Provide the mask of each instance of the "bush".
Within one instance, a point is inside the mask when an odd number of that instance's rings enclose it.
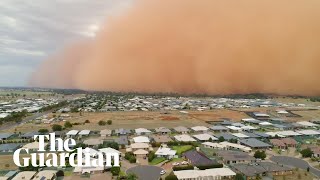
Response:
[[[85,123],[90,123],[90,121],[89,120],[85,120],[84,124]]]
[[[261,151],[259,150],[255,152],[254,156],[255,158],[264,160],[266,158],[266,154],[265,151]]]
[[[72,126],[72,124],[68,121],[66,121],[64,125],[65,128],[71,128]]]
[[[112,120],[108,120],[107,123],[109,125],[113,124],[112,123]]]
[[[161,145],[161,143],[157,142],[152,142],[151,145],[153,147],[160,147]]]
[[[165,177],[165,180],[178,180],[178,179],[174,174],[172,171],[168,176]]]
[[[47,129],[39,129],[38,132],[42,134],[48,133],[50,131]]]
[[[64,176],[64,172],[61,170],[59,170],[56,174],[57,177],[63,177]]]
[[[188,170],[192,170],[195,168],[191,165],[187,165],[189,166],[176,166],[172,168],[174,172],[175,171]]]
[[[123,157],[131,163],[136,163],[136,158],[133,153],[129,152],[127,152],[126,154],[125,152],[125,157]]]
[[[106,124],[106,122],[102,120],[101,119],[98,123],[98,125],[103,126],[107,125]]]
[[[62,131],[62,126],[57,124],[54,124],[52,127],[52,129],[54,132],[57,131]]]
[[[120,172],[120,167],[111,167],[110,172],[111,172],[113,176],[118,176]]]
[[[154,153],[153,151],[149,153],[148,156],[148,161],[151,162],[155,157],[156,159],[155,151]]]
[[[300,152],[302,156],[302,157],[306,158],[307,157],[311,157],[313,153],[311,149],[309,148],[305,149],[304,149]]]

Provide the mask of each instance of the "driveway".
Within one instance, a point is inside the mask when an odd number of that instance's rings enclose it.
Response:
[[[160,176],[161,177],[160,173],[163,169],[159,167],[155,166],[138,166],[128,169],[126,173],[133,173],[137,175],[139,180],[159,180]]]
[[[284,156],[274,156],[269,159],[272,161],[281,164],[289,166],[294,167],[300,168],[306,170],[309,166],[310,168],[310,172],[311,172],[315,175],[319,177],[320,177],[320,170],[316,169],[309,165],[309,163],[301,159],[296,158],[292,157]]]

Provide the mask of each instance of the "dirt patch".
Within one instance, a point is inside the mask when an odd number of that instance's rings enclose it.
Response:
[[[178,117],[168,116],[160,116],[161,119],[165,121],[173,121],[180,120]]]

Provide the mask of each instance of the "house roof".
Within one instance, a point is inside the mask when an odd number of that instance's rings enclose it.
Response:
[[[157,155],[169,156],[168,155],[172,156],[176,155],[176,150],[173,150],[169,148],[160,148],[154,153]]]
[[[35,141],[36,142],[29,143],[24,145],[22,148],[27,149],[39,149],[39,142]],[[49,143],[44,143],[45,146],[49,145],[47,144]]]
[[[284,138],[280,140],[285,143],[287,145],[296,145],[297,143],[297,141],[295,139],[291,138]]]
[[[135,143],[149,143],[150,141],[148,137],[144,136],[136,136],[138,137],[134,137],[133,140]]]
[[[195,150],[190,150],[192,151],[188,151],[183,154],[183,156],[189,160],[194,166],[207,165],[217,164],[217,162],[210,159],[202,153]]]
[[[259,138],[262,137],[254,133],[243,132],[240,134],[243,134],[251,138]]]
[[[292,168],[286,166],[280,165],[270,162],[260,162],[252,165],[248,164],[234,164],[233,167],[235,170],[239,171],[246,176],[251,177],[255,176],[258,174],[275,172],[288,171],[292,170]]]
[[[259,148],[270,147],[272,146],[259,140],[254,138],[250,138],[248,139],[243,139],[239,140],[240,142],[241,143],[247,146],[254,148]]]
[[[120,137],[114,140],[120,145],[128,145],[128,137],[124,135],[120,135],[122,136],[118,136]]]
[[[33,138],[35,134],[36,135],[39,135],[41,133],[37,132],[28,132],[24,134],[20,137],[25,138]]]
[[[206,131],[209,129],[207,127],[203,126],[195,126],[190,128],[194,131]]]
[[[232,135],[238,138],[248,138],[250,137],[242,133],[233,133]]]
[[[240,131],[241,129],[241,128],[234,126],[226,126],[228,129],[236,131]]]
[[[149,148],[149,144],[145,143],[133,143],[129,146],[133,149],[140,149],[138,148],[143,149]]]
[[[139,128],[135,129],[135,132],[138,133],[151,133],[151,131],[147,129],[143,128]]]
[[[158,127],[160,128],[156,128],[155,131],[159,133],[170,133],[171,131],[171,130],[165,127]]]
[[[215,136],[219,138],[219,137],[223,137],[225,140],[236,139],[236,137],[229,133],[218,133],[220,134],[215,134]]]
[[[121,152],[115,149],[109,147],[107,148],[98,149],[100,150],[98,151],[106,154],[113,153],[117,154],[121,154]]]
[[[79,135],[89,135],[90,134],[90,130],[81,130],[79,133]]]
[[[224,160],[229,161],[252,161],[256,159],[248,154],[249,153],[238,151],[227,151],[223,150],[225,151],[217,151],[217,155],[223,158]]]
[[[242,119],[242,121],[250,123],[258,124],[262,122],[262,121],[252,118],[246,118]]]
[[[15,134],[11,133],[0,133],[0,141],[2,139],[6,139],[12,136],[13,135]]]
[[[211,126],[210,129],[215,130],[227,130],[229,129],[224,126],[221,126],[217,125],[215,126]]]
[[[266,138],[270,137],[271,136],[265,133],[255,131],[255,132],[252,133],[255,134],[261,137]]]
[[[73,135],[73,136],[77,135],[79,131],[77,130],[71,130],[65,134],[68,135]]]
[[[128,134],[130,134],[132,132],[128,129],[118,128],[120,129],[116,129],[115,132],[117,134],[123,135]]]
[[[279,139],[270,139],[271,144],[275,146],[278,146],[282,147],[286,146],[284,142]]]
[[[207,141],[211,139],[212,140],[218,140],[218,138],[217,138],[212,135],[205,133],[204,134],[200,134],[194,135],[192,136],[201,141]]]
[[[305,121],[301,121],[299,122],[295,122],[298,124],[303,125],[301,126],[312,127],[316,127],[320,125],[311,122]]]
[[[183,135],[177,135],[173,137],[178,141],[185,142],[195,142],[196,140],[190,136],[185,134],[181,134]]]
[[[89,146],[93,146],[103,144],[103,140],[96,138],[89,138],[91,139],[87,139],[83,141],[83,143],[89,145]]]
[[[155,135],[151,137],[153,138],[155,142],[161,143],[165,143],[170,142],[173,140],[167,135]]]
[[[177,177],[179,179],[200,179],[204,178],[213,177],[213,179],[217,179],[214,177],[225,177],[234,176],[237,174],[228,168],[215,168],[215,169],[197,170],[188,170],[174,171],[174,173]]]
[[[179,127],[175,127],[174,130],[178,132],[187,132],[191,131],[187,128],[183,126],[177,126]]]
[[[101,130],[100,133],[102,135],[111,135],[112,134],[112,130],[108,129],[103,129],[105,130]]]
[[[143,149],[139,149],[135,151],[134,150],[133,154],[138,155],[145,155],[149,153],[149,152]]]
[[[23,172],[19,172],[16,176],[11,179],[13,180],[23,180],[21,179],[30,180],[37,172],[35,171],[21,171]]]
[[[299,136],[302,134],[292,131],[280,131],[276,133],[279,135],[281,135],[286,137],[289,136]]]
[[[320,132],[315,130],[309,129],[305,130],[296,131],[297,133],[305,135],[320,135]]]
[[[44,170],[39,172],[35,175],[35,176],[33,180],[44,180],[51,179],[55,176],[57,171],[55,170]]]

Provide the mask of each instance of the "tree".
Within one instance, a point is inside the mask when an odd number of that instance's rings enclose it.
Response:
[[[54,132],[57,131],[62,131],[62,126],[57,124],[54,124],[52,127],[52,129]]]
[[[129,173],[129,175],[128,173],[126,179],[129,180],[138,180],[138,176],[137,175],[133,173]]]
[[[118,176],[120,172],[120,167],[111,167],[110,172],[111,172],[113,176]]]
[[[306,148],[306,149],[301,150],[300,155],[301,153],[302,157],[306,158],[307,157],[311,157],[313,153],[311,149],[310,148]]]
[[[72,126],[72,124],[68,121],[66,121],[64,125],[65,128],[71,128]]]
[[[50,131],[47,129],[39,129],[38,132],[42,134],[48,133]]]
[[[264,160],[266,158],[266,154],[265,151],[259,151],[259,150],[255,152],[254,156],[255,158]]]
[[[175,173],[170,173],[169,175],[165,177],[165,180],[178,180],[178,178],[173,174]]]
[[[220,136],[218,140],[220,142],[224,142],[225,140],[226,139],[222,136]]]
[[[90,121],[89,120],[85,120],[85,123],[90,123]]]
[[[243,176],[242,175],[237,173],[235,177],[235,180],[244,180]]]
[[[107,123],[109,125],[113,124],[112,123],[112,120],[108,120]]]
[[[148,156],[148,161],[151,162],[155,157],[156,159],[155,151],[154,153],[153,151],[149,153]]]
[[[311,171],[310,170],[310,167],[307,167],[307,172]]]
[[[107,125],[106,124],[106,122],[102,120],[101,119],[98,123],[98,125],[103,126]]]
[[[64,176],[64,172],[61,170],[59,170],[56,174],[57,177],[63,177]]]

